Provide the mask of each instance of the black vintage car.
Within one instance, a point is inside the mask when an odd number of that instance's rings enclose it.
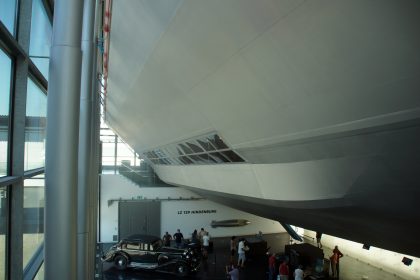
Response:
[[[198,270],[200,263],[199,254],[194,250],[190,248],[184,249],[180,249],[169,247],[164,247],[161,239],[158,237],[147,235],[133,235],[123,239],[118,243],[110,248],[102,257],[102,261],[113,262],[116,268],[122,270],[126,269],[128,267],[132,267],[150,270],[154,270],[162,272],[171,273],[181,276],[185,276]]]

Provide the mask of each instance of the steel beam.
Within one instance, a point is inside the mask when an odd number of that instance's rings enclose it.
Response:
[[[11,129],[12,133],[11,150],[11,175],[22,178],[24,175],[25,129],[26,104],[27,98],[28,71],[29,67],[28,60],[26,55],[29,51],[30,32],[31,28],[32,0],[29,0],[20,2],[19,9],[18,30],[17,35],[18,46],[18,51],[15,62],[15,79],[13,97],[12,116],[12,125]],[[22,179],[9,187],[10,193],[10,225],[8,235],[8,259],[7,274],[9,279],[23,279],[23,211],[24,183]]]
[[[79,148],[78,171],[78,219],[77,228],[78,233],[77,256],[77,279],[91,279],[88,275],[91,254],[89,253],[91,245],[89,241],[90,229],[89,223],[92,223],[89,206],[91,201],[92,164],[93,151],[91,146],[93,134],[92,133],[92,124],[93,112],[92,107],[93,85],[93,81],[96,80],[93,74],[95,41],[94,40],[95,0],[84,0],[82,38],[81,46],[82,50],[81,92],[80,105]]]

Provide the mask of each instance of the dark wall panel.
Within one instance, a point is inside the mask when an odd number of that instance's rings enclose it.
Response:
[[[160,220],[161,206],[161,202],[149,201],[140,202],[138,201],[134,201],[132,202],[119,202],[119,239],[120,239],[133,234],[146,234],[150,235],[161,236],[160,230],[161,218]]]

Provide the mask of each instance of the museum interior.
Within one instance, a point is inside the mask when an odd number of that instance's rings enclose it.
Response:
[[[261,0],[0,0],[0,280],[147,279],[355,279],[420,279],[420,171],[420,4],[417,0],[349,1]]]

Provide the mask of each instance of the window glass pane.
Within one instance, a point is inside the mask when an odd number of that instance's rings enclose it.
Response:
[[[194,143],[186,142],[187,145],[192,149],[194,153],[199,153],[204,152],[202,148],[195,144]]]
[[[47,97],[41,90],[32,80],[28,79],[28,84],[26,108],[25,129],[25,157],[24,162],[26,171],[35,168],[44,167],[45,163],[45,148],[46,126]]]
[[[44,263],[43,263],[37,273],[34,279],[35,280],[44,280]]]
[[[183,157],[179,157],[179,158],[183,163],[188,164],[193,164],[193,161],[189,158],[186,156],[181,156]]]
[[[244,162],[244,161],[239,155],[232,151],[229,150],[227,151],[222,152],[222,154],[233,162]]]
[[[11,67],[12,65],[11,60],[0,48],[0,113],[0,177],[7,175],[7,158],[9,122],[9,99],[10,95],[11,75]]]
[[[133,158],[134,156],[134,152],[126,145],[128,144],[122,143],[118,143],[117,146],[118,146],[117,149],[118,157],[129,157]]]
[[[209,140],[207,139],[203,139],[205,140],[197,140],[198,143],[207,151],[212,151],[216,149],[211,145]]]
[[[29,54],[32,60],[44,76],[48,80],[48,75],[49,61],[51,41],[52,30],[52,26],[50,22],[42,2],[42,0],[33,0],[32,7],[31,29],[30,40],[30,45]]]
[[[215,153],[210,153],[210,155],[211,155],[213,159],[215,159],[218,163],[229,162],[229,160],[227,159],[221,154],[217,152],[213,152]]]
[[[102,156],[105,157],[113,157],[114,159],[115,153],[115,143],[102,143]]]
[[[209,137],[208,138],[208,139],[214,147],[219,150],[220,149],[227,149],[228,147],[218,135],[217,134]]]
[[[100,138],[101,141],[106,142],[115,142],[115,136],[113,135],[101,135]]]
[[[200,154],[197,156],[199,156],[202,161],[202,162],[207,163],[217,163],[217,161],[212,158],[209,154]]]
[[[192,154],[193,152],[191,149],[184,144],[178,144],[178,145],[182,150],[185,154]]]
[[[0,189],[0,279],[5,279],[5,271],[6,249],[6,242],[5,238],[6,234],[7,218],[6,195],[6,188],[4,187]]]
[[[14,29],[15,25],[16,5],[16,0],[0,0],[0,19],[9,31],[11,34],[15,35]]]
[[[24,180],[24,210],[23,239],[23,268],[24,268],[44,239],[44,202],[45,204],[44,195],[44,190],[45,180],[43,174],[32,178]]]
[[[118,156],[117,159],[117,165],[132,166],[134,165],[134,157],[133,155],[130,157],[122,157]]]

